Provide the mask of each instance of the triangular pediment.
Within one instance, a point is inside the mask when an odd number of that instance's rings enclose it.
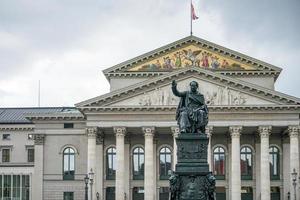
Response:
[[[107,69],[102,72],[107,75],[113,73],[126,73],[149,72],[168,72],[192,66],[195,67],[216,71],[271,71],[280,73],[281,69],[272,65],[245,55],[199,38],[194,36],[190,36],[183,39],[162,47],[150,52],[129,60]]]
[[[287,95],[236,79],[221,75],[217,73],[195,67],[191,67],[189,68],[184,68],[159,77],[155,78],[118,90],[112,92],[77,104],[76,107],[119,106],[163,106],[176,105],[178,102],[178,98],[173,95],[171,91],[171,84],[172,80],[177,80],[179,90],[187,90],[190,80],[196,80],[199,84],[199,91],[204,94],[208,105],[240,105],[244,106],[257,105],[273,105],[300,104],[300,100],[298,98]]]

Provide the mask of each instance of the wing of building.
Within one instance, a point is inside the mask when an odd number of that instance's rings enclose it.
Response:
[[[74,107],[50,108],[0,108],[1,157],[0,168],[0,199],[17,199],[32,200],[49,199],[68,200],[73,199],[80,200],[85,198],[85,187],[88,186],[87,196],[93,195],[93,199],[120,200],[169,200],[168,171],[174,169],[177,159],[175,138],[179,133],[175,115],[179,99],[172,94],[171,83],[176,80],[180,91],[187,90],[190,82],[194,80],[198,82],[200,91],[204,96],[209,109],[209,122],[206,132],[210,138],[208,157],[210,168],[217,178],[217,199],[240,200],[235,198],[240,195],[241,199],[272,200],[293,198],[295,193],[299,196],[299,184],[294,189],[292,173],[294,169],[299,174],[299,129],[300,99],[274,90],[274,85],[281,72],[281,68],[193,36],[190,36],[109,68],[103,71],[112,88],[109,93],[78,103]],[[84,179],[89,173],[89,179]]]

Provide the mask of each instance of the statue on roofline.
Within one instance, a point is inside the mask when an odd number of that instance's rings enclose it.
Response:
[[[199,86],[196,81],[191,81],[189,85],[190,85],[190,90],[188,91],[179,92],[177,89],[177,84],[174,79],[172,82],[172,91],[174,95],[181,98],[176,112],[176,119],[180,129],[180,133],[205,134],[205,127],[208,122],[208,110],[204,97],[198,90]]]

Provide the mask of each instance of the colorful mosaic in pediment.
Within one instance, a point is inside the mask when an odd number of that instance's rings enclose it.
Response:
[[[176,50],[170,53],[152,60],[142,64],[134,67],[127,71],[171,71],[176,69],[180,69],[186,67],[193,66],[215,70],[256,70],[253,66],[242,63],[235,60],[211,51],[206,50],[201,48],[194,45],[189,45],[189,46]]]

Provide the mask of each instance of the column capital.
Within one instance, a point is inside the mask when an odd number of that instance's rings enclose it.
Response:
[[[97,131],[98,131],[98,127],[87,127],[86,129],[86,133],[88,137],[96,137]]]
[[[180,130],[178,126],[174,126],[172,127],[171,128],[171,129],[173,137],[176,137],[174,138],[178,137],[178,136],[180,132]]]
[[[117,137],[119,136],[123,136],[124,137],[125,136],[127,131],[126,128],[127,127],[113,127],[114,132]]]
[[[299,126],[297,125],[291,125],[290,127],[289,125],[287,131],[290,137],[298,137],[299,133]]]
[[[142,127],[143,132],[145,136],[145,137],[149,136],[153,137],[155,132],[155,127]]]
[[[259,134],[261,138],[265,138],[270,136],[268,135],[270,135],[272,130],[272,126],[259,126],[258,129]]]
[[[103,143],[104,139],[104,135],[103,130],[99,129],[96,135],[96,145],[104,144]]]
[[[34,134],[34,144],[37,145],[43,145],[45,140],[45,134]]]
[[[213,132],[213,126],[206,126],[205,128],[205,132],[207,136],[207,137],[211,137]]]
[[[229,129],[230,134],[232,138],[239,138],[242,131],[242,126],[230,126]]]

